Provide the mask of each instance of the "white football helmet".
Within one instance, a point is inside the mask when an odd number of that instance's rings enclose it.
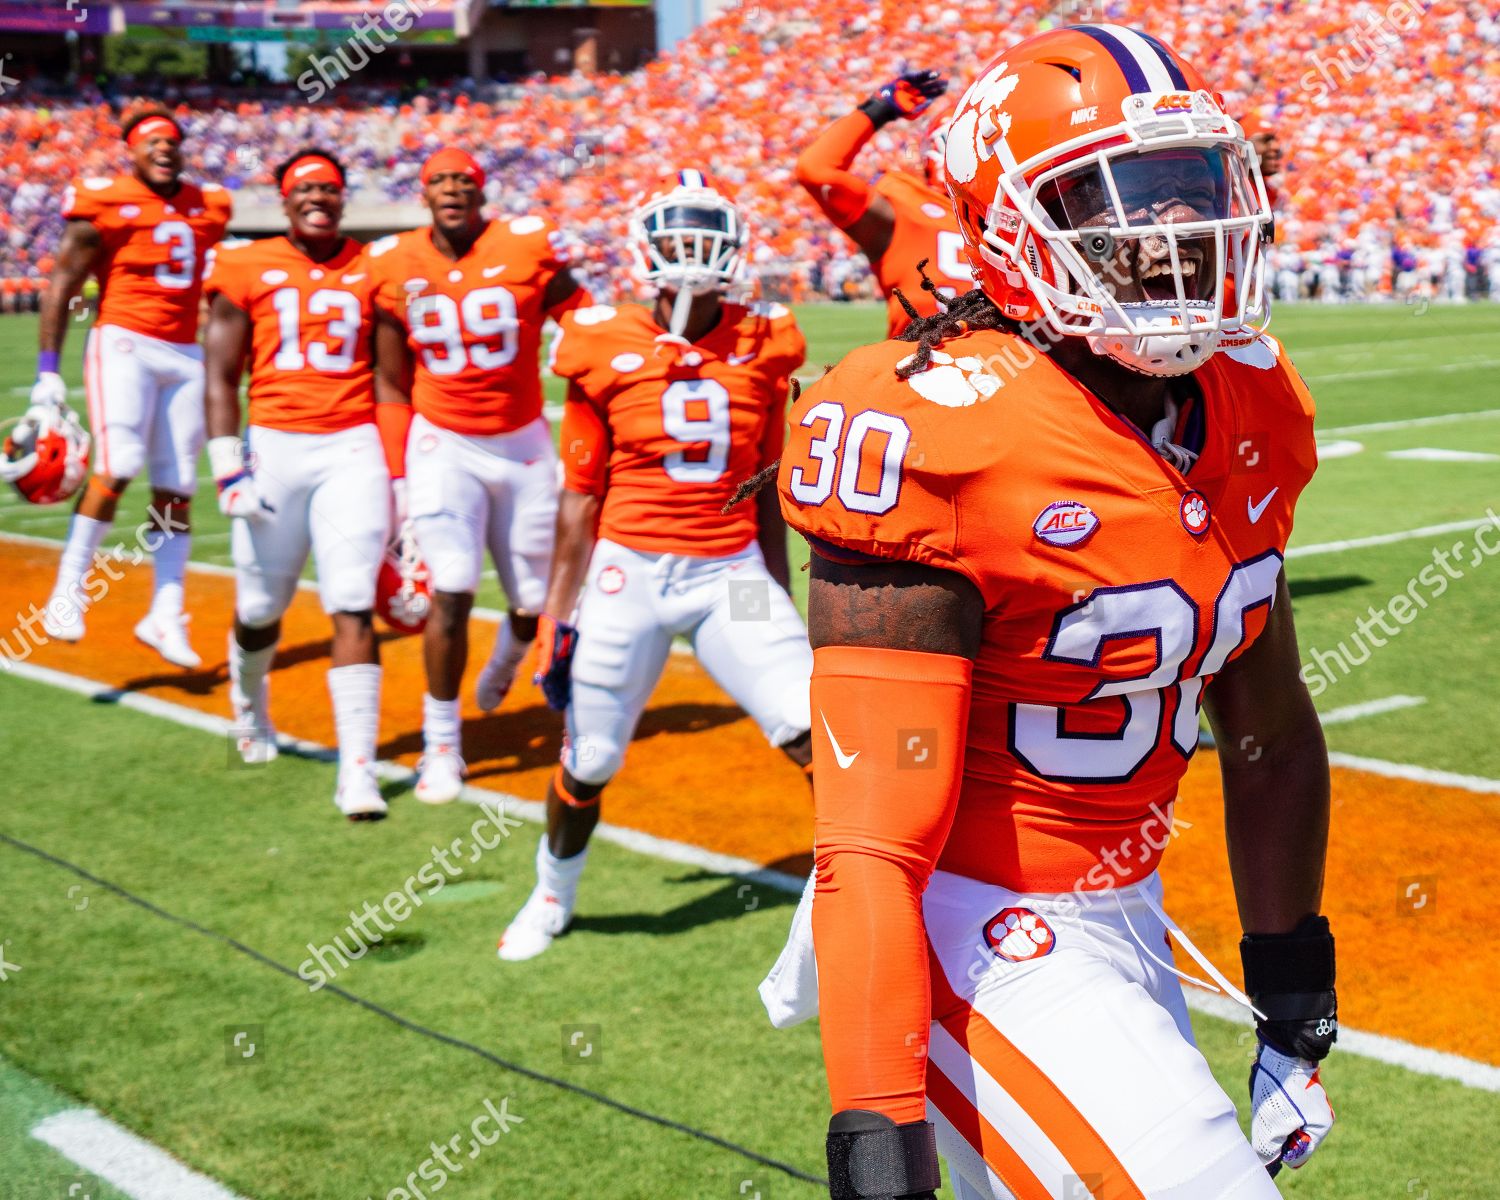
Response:
[[[742,282],[747,231],[740,211],[705,174],[695,169],[683,169],[665,180],[645,196],[630,218],[629,243],[638,279],[660,289],[677,293],[679,297],[726,290]]]

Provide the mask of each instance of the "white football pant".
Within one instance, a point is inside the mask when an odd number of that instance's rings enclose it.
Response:
[[[572,699],[567,712],[563,766],[580,782],[603,785],[620,769],[631,735],[666,664],[674,636],[687,637],[706,672],[754,719],[772,745],[782,746],[810,729],[809,681],[813,662],[805,626],[786,592],[769,575],[756,542],[730,557],[704,557],[642,552],[602,539],[595,546],[576,620],[580,636],[572,667]]]
[[[203,349],[197,343],[175,344],[111,325],[99,325],[90,332],[86,345],[84,375],[90,427],[95,449],[95,472],[105,478],[133,479],[146,467],[152,487],[186,496],[194,494],[197,482],[197,461],[205,441]]]

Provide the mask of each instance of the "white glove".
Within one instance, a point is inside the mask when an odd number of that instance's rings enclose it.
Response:
[[[1318,1063],[1284,1055],[1262,1041],[1250,1075],[1252,1114],[1251,1143],[1262,1162],[1273,1175],[1283,1164],[1293,1169],[1301,1168],[1333,1127],[1335,1116],[1319,1078]]]
[[[217,482],[219,510],[227,517],[258,520],[273,511],[260,494],[256,486],[254,478],[244,462],[243,443],[238,437],[226,436],[209,439],[207,446],[211,469]]]
[[[67,398],[67,386],[60,374],[48,371],[39,373],[31,391],[30,400],[33,409],[44,408],[50,411],[55,411],[65,407]]]

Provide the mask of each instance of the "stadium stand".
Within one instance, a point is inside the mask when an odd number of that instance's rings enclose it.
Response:
[[[1275,264],[1279,295],[1341,299],[1389,295],[1500,296],[1500,131],[1488,117],[1500,100],[1500,21],[1485,1],[1349,5],[1348,0],[1241,0],[1161,6],[1142,0],[1036,5],[1008,1],[964,8],[948,0],[852,6],[840,0],[765,0],[729,8],[639,72],[535,80],[516,87],[465,83],[406,100],[395,90],[349,85],[331,100],[309,107],[294,87],[252,94],[197,87],[181,106],[193,172],[234,188],[242,215],[274,204],[269,171],[290,148],[312,142],[334,147],[351,165],[352,202],[367,206],[409,205],[416,197],[418,162],[439,144],[462,144],[476,152],[490,176],[490,199],[500,211],[547,208],[584,244],[594,288],[607,294],[624,273],[620,219],[634,193],[662,172],[690,163],[705,166],[731,187],[754,220],[759,271],[774,291],[798,299],[815,290],[843,296],[861,291],[863,268],[844,239],[822,219],[792,177],[794,156],[826,122],[907,65],[938,66],[962,77],[1008,42],[1046,25],[1093,19],[1146,26],[1208,69],[1236,111],[1275,128],[1286,152]],[[18,297],[47,274],[60,229],[56,197],[71,178],[117,169],[114,110],[96,90],[66,101],[31,99],[23,89],[0,104],[0,273]],[[864,171],[918,166],[910,131],[898,125],[881,132],[857,166]]]

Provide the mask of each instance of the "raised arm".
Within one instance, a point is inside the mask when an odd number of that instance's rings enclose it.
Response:
[[[929,1197],[938,1184],[935,1142],[925,1115],[925,1070],[930,1021],[929,952],[920,900],[951,828],[961,783],[972,664],[980,645],[983,603],[975,585],[956,573],[908,563],[836,562],[814,553],[809,593],[809,629],[814,652],[812,689],[816,870],[813,925],[818,970],[823,1045],[833,1111],[827,1146],[833,1195],[874,1194],[853,1188],[854,1178],[889,1180],[891,1196]],[[932,770],[900,770],[897,742],[913,730],[936,730]]]

